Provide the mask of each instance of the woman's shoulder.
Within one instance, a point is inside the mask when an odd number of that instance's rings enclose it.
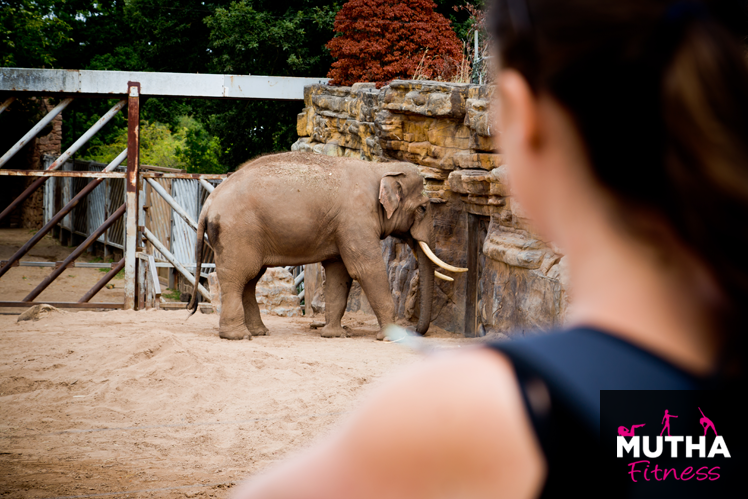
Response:
[[[330,497],[367,498],[383,497],[412,499],[442,497],[536,497],[544,481],[545,460],[525,411],[512,366],[504,357],[484,347],[434,355],[380,382],[365,400],[325,442],[286,464],[280,469],[245,486],[236,497]],[[292,481],[282,479],[291,474],[295,477]]]

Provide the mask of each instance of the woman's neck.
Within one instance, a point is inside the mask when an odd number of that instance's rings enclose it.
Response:
[[[718,297],[717,288],[700,262],[674,243],[656,248],[632,237],[625,228],[617,228],[599,212],[586,221],[585,228],[570,238],[572,246],[566,248],[569,261],[570,280],[573,284],[568,321],[570,325],[594,326],[631,341],[696,374],[707,374],[715,369],[721,341],[713,319]]]

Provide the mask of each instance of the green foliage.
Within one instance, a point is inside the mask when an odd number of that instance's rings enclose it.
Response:
[[[162,297],[166,299],[177,301],[180,301],[181,297],[181,292],[177,289],[173,289],[167,288],[166,292],[162,293]]]
[[[222,166],[219,159],[221,151],[220,140],[207,132],[202,124],[191,117],[183,116],[179,119],[179,125],[174,132],[166,125],[156,122],[141,121],[140,134],[140,164],[184,169],[191,173],[223,173],[227,170]],[[123,126],[109,142],[90,148],[84,159],[105,163],[112,161],[127,146],[127,128]]]
[[[334,18],[339,6],[333,2],[320,6],[320,2],[291,2],[296,5],[281,11],[270,2],[263,2],[242,0],[230,4],[229,8],[218,8],[213,15],[206,18],[205,23],[210,31],[210,49],[214,55],[211,64],[212,69],[229,74],[271,74],[277,76],[294,76],[311,75],[329,65],[330,59],[323,47],[327,36],[332,33]]]
[[[294,0],[286,2],[263,0],[243,0],[215,10],[214,14],[204,19],[210,33],[209,49],[212,55],[210,70],[217,73],[242,74],[265,74],[279,76],[320,76],[325,74],[332,60],[324,44],[332,37],[334,17],[340,6],[339,2],[331,1]],[[221,138],[224,145],[223,161],[233,168],[253,157],[267,152],[287,150],[296,139],[296,116],[300,110],[300,103],[291,101],[244,101],[240,102],[210,102],[203,111],[208,131]]]
[[[223,173],[227,170],[220,164],[221,145],[218,137],[210,135],[201,123],[191,117],[183,116],[180,120],[178,135],[183,137],[182,145],[176,147],[176,155],[189,173]]]
[[[2,2],[0,10],[0,64],[4,67],[53,67],[56,60],[54,51],[72,39],[68,36],[71,29],[70,25],[52,14],[53,1],[15,0]]]

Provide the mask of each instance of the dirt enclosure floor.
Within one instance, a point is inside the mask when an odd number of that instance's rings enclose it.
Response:
[[[16,315],[0,315],[0,498],[107,497],[227,497],[233,484],[308,443],[338,425],[372,383],[401,366],[422,358],[398,344],[375,341],[376,323],[373,317],[355,314],[343,320],[350,328],[350,338],[322,339],[309,325],[313,318],[264,317],[272,335],[241,341],[221,340],[217,335],[218,316],[198,313],[186,321],[187,311],[89,311],[54,313],[38,321],[16,322]],[[470,342],[443,332],[425,340],[430,345],[451,349]]]

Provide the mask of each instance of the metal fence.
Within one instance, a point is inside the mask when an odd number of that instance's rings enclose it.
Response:
[[[186,269],[195,270],[196,231],[181,217],[177,215],[164,198],[147,183],[143,183],[145,225]],[[97,230],[111,213],[124,203],[125,193],[125,180],[120,178],[108,178],[94,189],[61,220],[60,227],[80,236],[88,237]],[[194,220],[198,220],[203,206],[209,194],[198,179],[183,179],[159,178],[154,179]],[[44,184],[44,224],[48,223],[54,215],[94,179],[73,177],[52,177]],[[124,251],[126,216],[119,219],[96,240],[105,246],[105,252],[112,248]],[[59,168],[64,171],[79,171],[100,172],[107,166],[103,163],[81,160],[70,160]],[[173,267],[166,257],[152,246],[147,253],[152,254],[158,267]],[[215,267],[212,252],[207,253],[200,273],[204,278]],[[54,162],[56,158],[48,156],[43,160],[45,169]],[[222,179],[207,180],[212,186],[218,185]],[[120,166],[112,171],[124,172],[126,167]]]
[[[115,210],[124,203],[125,191],[125,181],[121,178],[106,178],[61,220],[60,226],[77,235],[87,237],[96,231],[111,214]],[[52,177],[44,184],[44,224],[48,223],[60,209],[95,179],[89,178],[65,177]],[[125,221],[120,218],[96,240],[108,246],[124,251],[125,233]],[[80,171],[101,172],[107,165],[89,161],[76,160],[64,163],[60,169],[64,171]],[[47,155],[43,161],[45,170],[57,159]],[[120,166],[112,171],[124,173],[126,167]]]
[[[76,308],[144,308],[157,301],[160,293],[156,266],[171,266],[192,284],[198,276],[194,261],[197,221],[207,194],[227,175],[199,175],[171,172],[151,172],[140,166],[140,96],[195,98],[303,100],[304,86],[316,83],[325,83],[326,79],[238,75],[202,75],[97,71],[77,71],[19,68],[0,68],[0,91],[5,99],[0,105],[0,115],[14,102],[16,95],[56,95],[63,99],[7,151],[0,158],[0,178],[8,176],[37,177],[0,214],[0,222],[16,210],[40,187],[44,187],[44,225],[7,260],[0,261],[0,278],[15,266],[53,266],[54,270],[21,301],[0,301],[0,307],[27,306],[69,267],[87,266],[106,267],[111,270],[76,302],[58,302],[53,305]],[[3,169],[4,165],[30,141],[77,97],[110,99],[116,97],[121,99],[56,159],[46,159],[43,171]],[[127,108],[127,147],[108,165],[82,161],[70,161],[76,152],[116,115]],[[20,260],[56,226],[86,238],[63,262],[29,262]],[[111,264],[74,261],[96,241],[124,252],[121,261]],[[122,268],[125,272],[124,303],[88,303]],[[303,278],[303,269],[292,269],[297,287]],[[200,294],[210,300],[210,293],[199,284]],[[209,263],[199,270],[202,275],[215,264]],[[207,249],[203,261],[211,262],[211,255]],[[126,160],[127,168],[119,167]]]

